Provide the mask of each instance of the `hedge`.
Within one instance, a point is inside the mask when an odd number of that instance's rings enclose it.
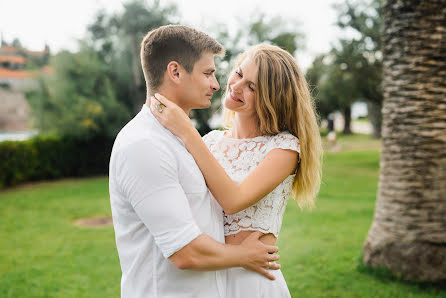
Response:
[[[0,188],[16,185],[23,182],[73,177],[89,176],[94,175],[107,174],[110,155],[113,143],[113,139],[102,137],[83,138],[67,136],[39,136],[29,140],[23,141],[6,141],[0,142]]]

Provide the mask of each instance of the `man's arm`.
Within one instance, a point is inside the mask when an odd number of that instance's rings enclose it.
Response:
[[[273,263],[279,259],[279,256],[275,254],[279,249],[275,246],[267,245],[261,242],[258,238],[263,235],[261,232],[254,232],[249,236],[239,245],[223,244],[218,242],[204,234],[196,238],[180,250],[172,255],[169,259],[174,265],[180,269],[202,270],[206,271],[211,270],[218,270],[238,266],[261,274],[274,281],[274,276],[264,268],[275,269],[280,269],[280,264]]]

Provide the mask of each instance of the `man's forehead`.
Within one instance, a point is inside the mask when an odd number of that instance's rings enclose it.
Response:
[[[199,67],[200,68],[211,68],[215,69],[215,65],[214,60],[215,55],[214,54],[209,52],[205,52],[204,54],[203,52],[200,58],[196,63],[195,66]]]

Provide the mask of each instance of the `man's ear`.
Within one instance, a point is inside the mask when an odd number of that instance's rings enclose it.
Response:
[[[175,83],[179,83],[180,81],[180,76],[182,75],[183,69],[179,63],[175,61],[171,61],[167,66],[167,68],[166,73],[170,80]]]

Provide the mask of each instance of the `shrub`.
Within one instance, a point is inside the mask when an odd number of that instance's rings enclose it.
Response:
[[[113,140],[107,137],[97,136],[88,138],[68,136],[39,136],[29,140],[23,141],[8,141],[0,142],[0,188],[6,187],[29,181],[33,181],[62,178],[67,177],[77,177],[104,174],[108,173],[108,166],[111,149],[113,144]]]

